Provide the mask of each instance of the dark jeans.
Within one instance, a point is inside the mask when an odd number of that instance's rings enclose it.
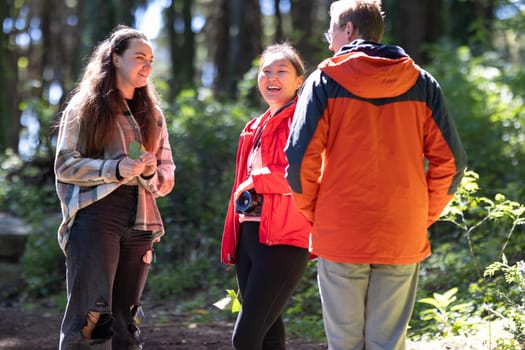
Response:
[[[233,345],[236,350],[285,350],[285,328],[281,315],[288,301],[301,279],[305,270],[309,255],[307,249],[286,245],[267,246],[259,243],[259,222],[246,222],[241,224],[240,240],[236,260],[236,271],[242,302],[242,309],[238,316],[233,333]]]
[[[152,233],[148,231],[139,231],[131,229],[135,219],[137,203],[137,186],[122,186],[106,197],[79,211],[75,218],[66,249],[67,287],[68,301],[61,327],[60,350],[77,349],[98,349],[113,350],[142,348],[138,330],[134,317],[140,306],[140,300],[150,267],[150,261],[145,257],[152,252]],[[101,318],[90,340],[80,333],[86,324],[87,315],[91,312],[101,313]]]

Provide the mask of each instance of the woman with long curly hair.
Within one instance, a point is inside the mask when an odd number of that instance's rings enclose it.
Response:
[[[93,52],[82,79],[71,95],[67,105],[61,116],[55,162],[56,186],[62,209],[63,219],[58,232],[59,243],[66,257],[67,305],[61,327],[60,349],[94,348],[101,349],[142,349],[142,342],[136,320],[137,313],[141,310],[141,297],[153,256],[153,245],[165,232],[156,201],[156,197],[168,195],[174,185],[174,165],[164,116],[159,108],[155,90],[148,79],[152,70],[153,56],[152,48],[145,34],[129,27],[119,25]]]

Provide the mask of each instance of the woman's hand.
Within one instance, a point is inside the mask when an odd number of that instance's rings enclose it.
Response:
[[[157,167],[157,160],[154,154],[150,152],[144,152],[140,157],[140,159],[145,165],[143,172],[140,174],[144,177],[150,177],[154,175],[156,171]]]
[[[124,178],[135,177],[140,175],[144,171],[145,167],[145,163],[140,160],[134,160],[128,157],[125,157],[119,162],[118,166],[119,174]]]
[[[235,201],[240,197],[241,193],[242,193],[251,189],[254,188],[253,179],[251,176],[250,177],[239,185],[234,193],[234,201]]]

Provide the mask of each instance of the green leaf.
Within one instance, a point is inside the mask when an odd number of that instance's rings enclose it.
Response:
[[[232,301],[231,311],[232,313],[236,313],[240,312],[241,306],[241,304],[238,298],[237,298]]]
[[[233,313],[237,313],[239,312],[241,308],[241,304],[238,298],[238,294],[235,290],[227,289],[226,292],[227,292],[227,296],[219,300],[213,304],[216,307],[222,310],[223,310],[231,306],[231,312]]]
[[[432,298],[421,298],[423,299],[419,299],[418,302],[428,304],[433,306],[437,308],[439,308],[441,306],[436,299]]]
[[[135,160],[139,159],[141,155],[144,151],[144,147],[139,143],[135,140],[133,140],[129,145],[129,158]]]
[[[229,306],[231,303],[232,305],[232,298],[229,296],[225,296],[227,297],[222,298],[213,304],[213,306],[217,307],[218,309],[223,310]]]

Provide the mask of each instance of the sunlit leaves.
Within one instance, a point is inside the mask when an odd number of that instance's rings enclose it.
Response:
[[[227,295],[213,304],[216,307],[222,310],[224,310],[228,307],[230,309],[232,313],[237,313],[239,312],[241,308],[241,304],[239,300],[238,293],[235,291],[231,289],[226,289]]]

